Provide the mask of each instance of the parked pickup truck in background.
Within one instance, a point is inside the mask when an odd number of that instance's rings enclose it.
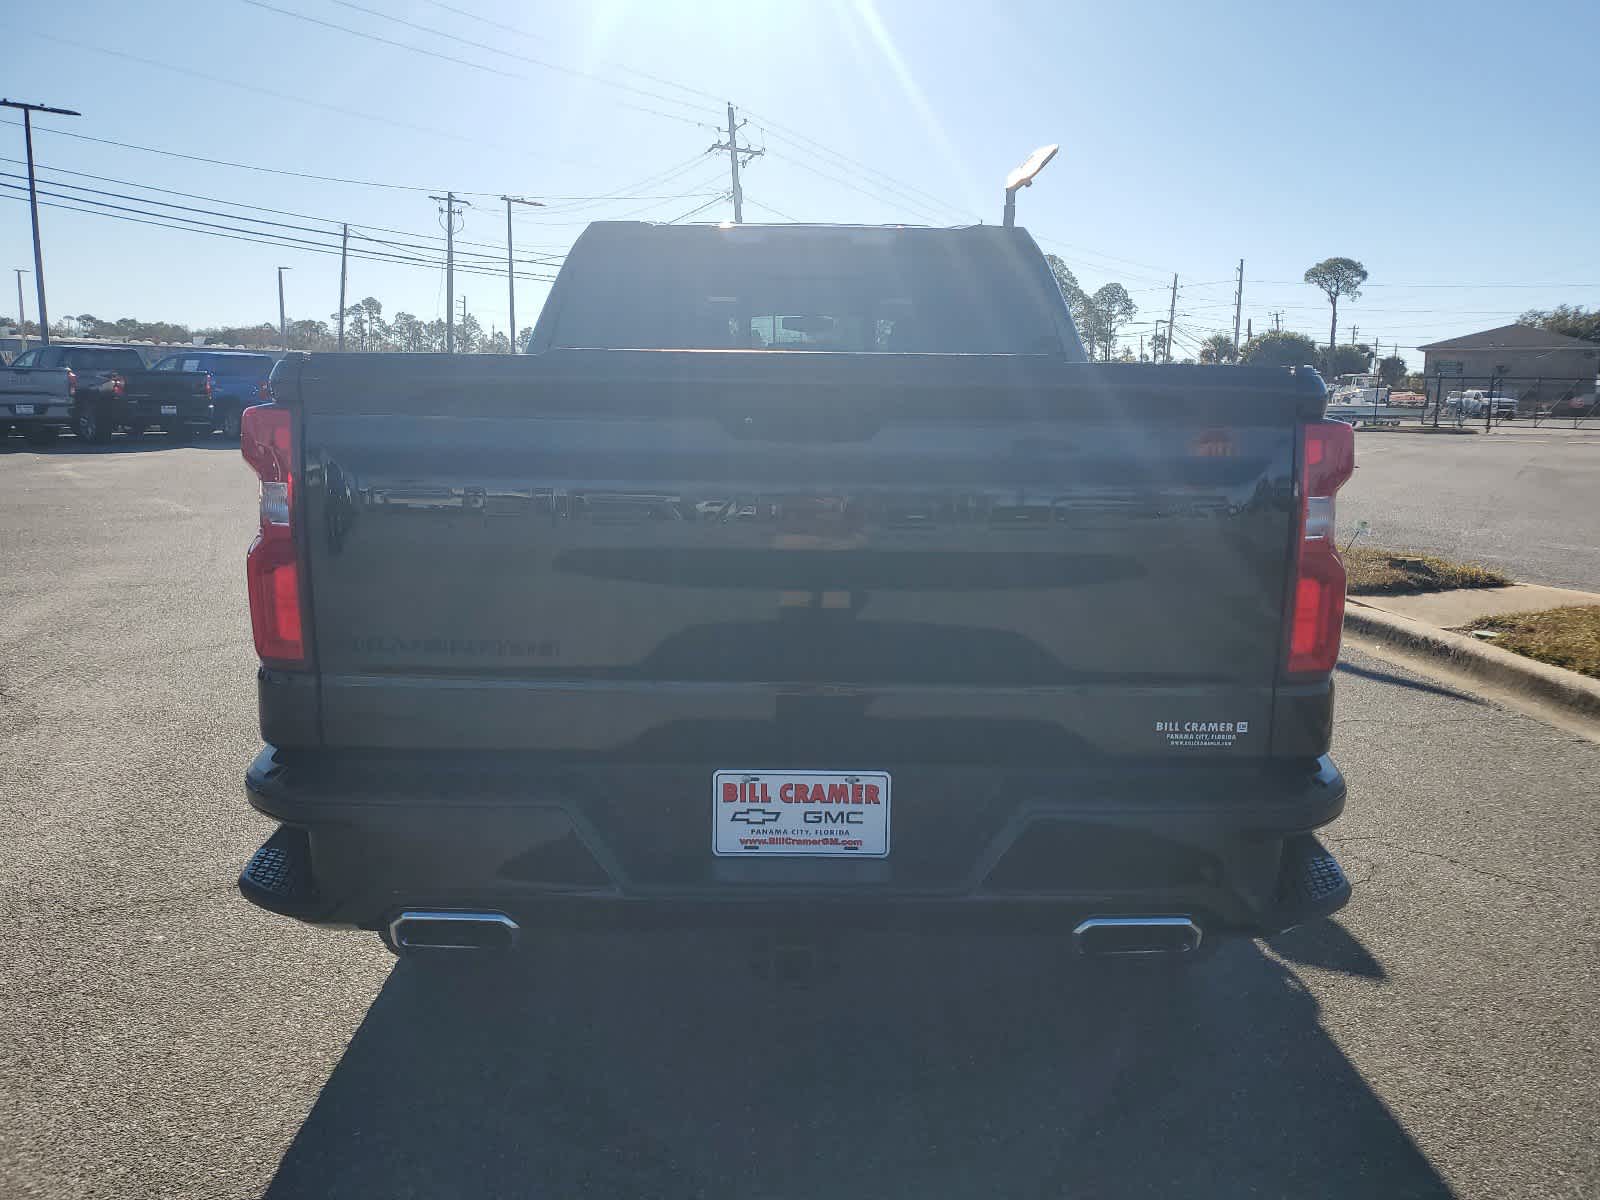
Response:
[[[1447,398],[1445,412],[1455,415],[1472,418],[1481,418],[1487,413],[1495,420],[1515,418],[1518,410],[1517,397],[1489,393],[1476,389],[1470,389],[1464,392],[1450,392]]]
[[[245,775],[250,802],[280,825],[243,871],[240,890],[259,906],[311,922],[378,930],[396,952],[458,963],[441,949],[508,947],[528,924],[606,916],[780,921],[827,938],[879,921],[1029,923],[1094,956],[1136,953],[1191,960],[1222,935],[1267,935],[1341,907],[1350,885],[1312,832],[1342,812],[1346,785],[1327,754],[1346,578],[1333,541],[1335,493],[1354,468],[1351,427],[1323,419],[1326,389],[1312,370],[1089,364],[1043,256],[1023,229],[591,224],[566,257],[525,356],[310,355],[278,363],[270,404],[245,411],[242,452],[260,479],[260,530],[246,563],[264,746]]]
[[[13,362],[12,368],[72,369],[76,381],[72,418],[73,431],[86,442],[103,443],[109,439],[114,428],[127,423],[124,398],[128,374],[144,370],[144,361],[135,349],[124,347],[54,345],[28,350]]]
[[[244,408],[263,402],[274,359],[274,355],[254,352],[195,349],[169,355],[157,361],[151,369],[157,373],[208,374],[211,382],[210,401],[212,427],[220,430],[231,439],[238,440],[240,415]],[[198,425],[201,419],[197,414],[191,423]]]
[[[13,430],[21,434],[33,445],[47,445],[54,441],[62,429],[70,427],[72,402],[76,381],[72,371],[65,367],[50,368],[34,366],[22,361],[35,352],[26,352],[18,357],[18,364],[0,368],[0,437]]]
[[[179,370],[176,366],[162,366],[176,358],[160,360],[155,368],[127,373],[116,423],[136,435],[151,427],[158,427],[169,436],[180,438],[198,434],[209,434],[215,427],[213,400],[213,378],[209,373]]]

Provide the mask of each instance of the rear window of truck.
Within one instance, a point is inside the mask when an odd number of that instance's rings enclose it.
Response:
[[[265,378],[270,372],[272,361],[268,356],[207,356],[204,360],[204,369],[217,376],[230,377]]]
[[[109,350],[72,348],[62,349],[63,365],[84,370],[142,370],[144,365],[143,359],[134,350]]]
[[[564,348],[747,349],[793,352],[1060,353],[1064,348],[1052,300],[1029,257],[999,238],[935,231],[729,231],[696,229],[680,239],[658,231],[601,240],[569,262],[570,280],[556,304],[553,345]]]

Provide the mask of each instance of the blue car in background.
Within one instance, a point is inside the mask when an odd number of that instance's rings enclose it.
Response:
[[[151,369],[158,372],[168,371],[209,373],[212,378],[212,406],[214,425],[230,438],[237,439],[240,434],[240,414],[244,408],[265,402],[264,389],[276,357],[270,353],[194,349],[166,356],[156,362]]]

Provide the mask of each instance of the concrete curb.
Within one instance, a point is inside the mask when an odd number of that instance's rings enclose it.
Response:
[[[1349,600],[1345,610],[1345,628],[1356,634],[1377,640],[1408,652],[1439,659],[1457,671],[1552,704],[1589,721],[1600,721],[1600,681],[1519,655],[1476,639]]]
[[[1413,426],[1355,425],[1356,432],[1379,432],[1390,434],[1433,436],[1460,436],[1481,434],[1482,430],[1475,428],[1421,428]]]

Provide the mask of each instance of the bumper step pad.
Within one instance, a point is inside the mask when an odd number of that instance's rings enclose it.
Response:
[[[319,896],[312,873],[308,837],[305,830],[282,825],[254,854],[239,877],[239,889],[244,898],[262,908],[285,915],[303,917],[312,914],[318,906]]]
[[[1289,838],[1284,846],[1275,906],[1264,932],[1269,935],[1330,915],[1344,907],[1352,896],[1351,884],[1337,860],[1313,835],[1305,834]]]

